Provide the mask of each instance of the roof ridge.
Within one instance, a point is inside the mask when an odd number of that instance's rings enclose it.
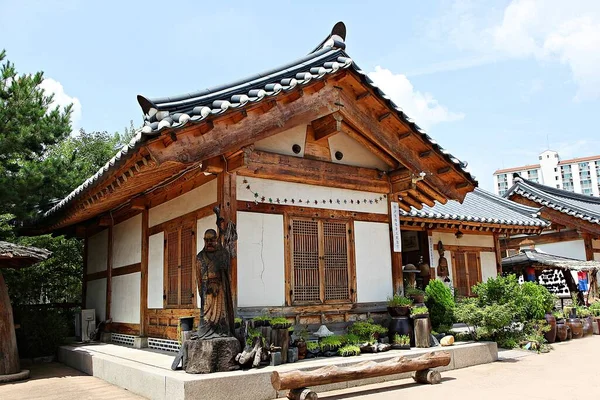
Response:
[[[556,188],[531,181],[525,178],[519,177],[523,182],[541,191],[555,195],[572,199],[576,200],[580,200],[589,203],[600,204],[600,198],[585,195],[561,189]]]

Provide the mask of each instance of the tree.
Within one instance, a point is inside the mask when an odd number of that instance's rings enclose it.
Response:
[[[49,146],[53,145],[68,136],[71,129],[70,119],[71,113],[71,105],[62,109],[58,107],[52,108],[53,96],[45,92],[40,86],[43,80],[43,72],[19,75],[11,61],[5,60],[6,54],[4,50],[0,52],[0,60],[2,64],[0,68],[0,213],[11,213],[21,218],[31,215],[35,211],[22,202],[30,188],[27,175],[22,172],[25,163],[41,159]]]

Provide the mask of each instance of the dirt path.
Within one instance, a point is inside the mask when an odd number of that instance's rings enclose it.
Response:
[[[98,378],[90,376],[59,363],[49,363],[45,364],[37,364],[26,368],[31,370],[31,377],[28,381],[17,382],[0,385],[0,400],[35,400],[39,399],[50,400],[83,400],[87,399],[102,400],[141,400],[145,399],[126,390],[110,384]]]
[[[417,385],[411,380],[403,380],[319,394],[320,399],[336,400],[349,399],[355,400],[428,399],[459,400],[482,399],[486,400],[539,399],[549,400],[596,399],[600,397],[600,335],[554,345],[554,350],[547,354],[533,355],[519,351],[501,352],[504,360],[494,363],[441,373],[443,380],[440,385]]]

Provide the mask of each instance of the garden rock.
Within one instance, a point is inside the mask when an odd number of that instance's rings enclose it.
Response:
[[[448,336],[443,337],[440,342],[441,346],[452,346],[455,340],[453,335],[446,335]]]

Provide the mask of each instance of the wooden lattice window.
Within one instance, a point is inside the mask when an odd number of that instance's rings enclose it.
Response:
[[[473,296],[472,287],[481,281],[480,256],[478,252],[460,251],[453,251],[452,256],[453,278],[455,291],[461,296]]]
[[[290,232],[291,275],[290,279],[291,295],[292,304],[313,304],[349,302],[352,298],[353,288],[351,280],[351,251],[350,224],[345,221],[334,221],[293,218],[291,221]]]
[[[189,308],[194,307],[195,303],[194,276],[194,264],[196,243],[195,242],[195,230],[194,223],[190,221],[176,226],[170,227],[165,231],[165,268],[164,291],[164,306],[170,308],[185,307]]]

